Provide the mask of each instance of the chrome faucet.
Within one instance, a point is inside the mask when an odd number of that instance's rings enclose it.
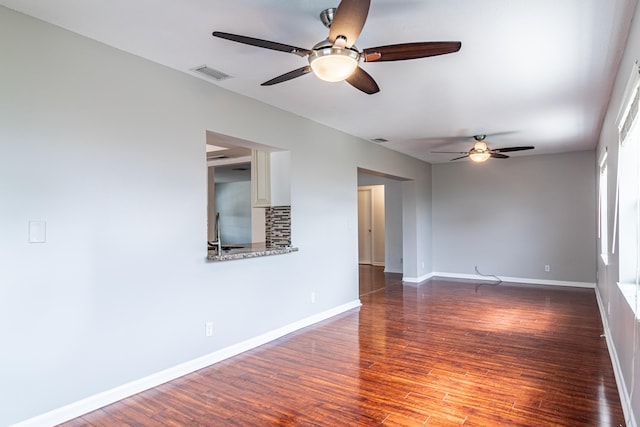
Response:
[[[218,256],[221,252],[221,248],[220,229],[220,212],[216,213],[215,228],[215,240],[213,241],[208,241],[208,246],[216,248]]]

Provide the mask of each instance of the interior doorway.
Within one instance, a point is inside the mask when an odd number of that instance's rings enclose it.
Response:
[[[358,244],[359,264],[371,264],[373,248],[372,247],[372,216],[371,201],[372,197],[371,190],[368,188],[359,187],[358,192]]]
[[[358,230],[359,264],[365,264],[384,267],[385,263],[385,214],[384,185],[358,186]]]
[[[387,280],[377,280],[376,278],[398,277],[400,281],[403,275],[404,229],[404,183],[409,180],[398,177],[358,168],[358,252],[360,295],[378,290],[379,286],[384,287]]]

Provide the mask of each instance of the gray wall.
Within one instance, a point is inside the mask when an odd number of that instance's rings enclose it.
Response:
[[[405,257],[404,275],[414,278],[424,274],[417,262],[431,258],[430,165],[224,90],[215,85],[131,55],[0,7],[0,222],[0,334],[2,341],[0,372],[0,425],[12,424],[179,365],[358,301],[357,234],[357,167],[409,179],[413,185],[404,201],[414,206],[409,234],[418,236]],[[207,184],[205,141],[207,130],[291,151],[292,239],[299,253],[220,263],[206,262]],[[42,244],[28,244],[27,221],[46,220],[48,241]],[[214,336],[205,338],[204,323],[213,321]],[[346,115],[353,90],[346,85],[344,106]],[[327,230],[332,230],[333,246],[327,251]],[[248,118],[257,118],[247,127]]]
[[[640,329],[636,321],[636,317],[617,285],[618,278],[618,255],[619,249],[617,242],[613,251],[609,250],[609,266],[605,265],[598,256],[598,275],[597,290],[607,329],[606,333],[610,349],[614,356],[614,366],[619,374],[618,387],[622,387],[623,407],[628,410],[627,415],[633,419],[634,426],[640,424],[640,394],[637,389],[640,383]],[[623,98],[634,62],[640,60],[640,8],[636,7],[627,43],[615,83],[596,151],[599,159],[605,149],[608,149],[608,222],[610,233],[610,245],[613,238],[619,243],[619,236],[612,237],[615,213],[618,146],[619,137],[616,120],[623,103]],[[593,167],[597,172],[599,167],[594,161]],[[633,390],[632,402],[628,401]]]
[[[481,273],[516,278],[595,283],[595,181],[593,152],[578,152],[565,154],[516,157],[506,160],[490,160],[485,163],[460,162],[433,165],[433,272],[475,274],[475,265]],[[544,265],[550,265],[550,272],[544,272]]]

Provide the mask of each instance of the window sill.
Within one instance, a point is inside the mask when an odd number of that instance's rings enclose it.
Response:
[[[636,318],[639,318],[637,308],[637,300],[636,285],[633,283],[623,283],[617,282],[618,287],[627,302],[629,306],[636,316]]]

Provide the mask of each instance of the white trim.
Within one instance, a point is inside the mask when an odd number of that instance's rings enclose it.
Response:
[[[608,146],[605,146],[604,149],[605,150],[601,153],[599,162],[599,166],[601,169],[607,160],[608,156]]]
[[[640,90],[640,60],[633,63],[631,74],[626,85],[623,97],[618,114],[616,118],[616,123],[618,130],[618,157],[616,165],[617,172],[616,181],[616,189],[614,209],[614,221],[612,233],[612,246],[611,253],[615,255],[615,249],[617,241],[618,229],[618,213],[620,177],[620,166],[621,147],[624,141],[621,138],[620,132],[625,122],[632,103],[633,98],[638,90]],[[625,140],[628,135],[627,133]]]
[[[635,315],[636,319],[640,318],[639,314],[636,309],[637,287],[635,283],[616,282],[618,289],[624,298],[628,305],[630,309]]]
[[[608,165],[607,161],[608,157],[608,148],[606,145],[603,152],[600,157],[599,163],[598,186],[598,239],[600,239],[601,251],[601,255],[608,254],[608,232],[606,241],[602,243],[602,224],[603,220],[607,222],[607,227],[606,231],[608,231],[608,214],[609,210],[608,201]],[[605,184],[606,196],[605,205],[607,212],[607,218],[603,218],[602,213],[603,203],[603,194],[602,190],[603,186],[603,174],[605,177]],[[603,261],[608,265],[608,258],[604,256]]]
[[[600,294],[600,289],[596,287],[596,297],[608,349],[612,364],[622,408],[627,427],[637,427],[634,414],[632,408],[629,395],[624,380],[623,372],[620,364],[615,345],[611,336],[603,301]]]
[[[195,359],[150,375],[103,392],[15,424],[11,427],[40,427],[56,425],[70,420],[107,405],[175,379],[265,344],[291,333],[361,306],[360,300],[355,300],[348,303],[314,315],[277,329]]]
[[[616,118],[616,124],[619,130],[620,130],[623,125],[630,107],[631,107],[631,102],[635,94],[636,89],[640,88],[640,61],[636,61],[632,66],[632,70],[626,84],[623,97],[618,114]]]
[[[412,283],[415,284],[423,282],[433,277],[435,273],[431,273],[418,277],[404,277],[402,278],[402,282]]]
[[[499,279],[504,282],[515,283],[560,286],[586,288],[595,288],[597,284],[589,282],[583,282],[563,281],[528,278],[523,278],[499,276]],[[452,273],[438,272],[434,272],[431,276],[436,277],[465,279],[497,282],[493,277],[489,277],[473,274]]]
[[[615,199],[613,207],[614,208],[613,215],[613,223],[611,239],[611,254],[613,255],[617,252],[615,251],[617,240],[618,216],[619,192],[620,172],[619,168],[620,162],[620,142],[618,145],[618,151],[616,165]]]

